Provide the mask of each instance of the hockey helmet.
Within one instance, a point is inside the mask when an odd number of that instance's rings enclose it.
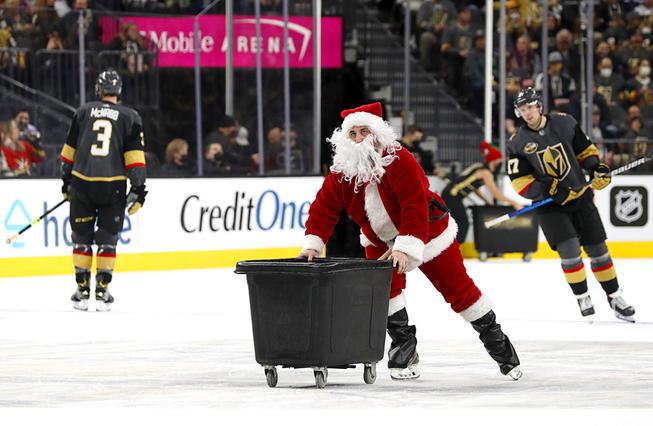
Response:
[[[516,117],[520,119],[521,115],[519,111],[519,107],[526,105],[531,105],[537,103],[542,104],[542,98],[540,94],[532,87],[528,87],[520,91],[517,97],[514,102],[514,112]]]
[[[95,90],[97,97],[108,96],[118,96],[121,94],[122,86],[122,81],[119,74],[115,70],[111,69],[108,69],[101,72],[98,76],[96,81]]]

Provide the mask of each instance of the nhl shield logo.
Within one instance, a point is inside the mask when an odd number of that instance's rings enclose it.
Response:
[[[543,171],[548,175],[558,179],[563,180],[568,174],[570,170],[570,164],[562,143],[558,143],[557,145],[550,146],[543,150],[537,151],[537,156]]]
[[[647,222],[648,218],[647,205],[648,204],[646,188],[638,186],[634,187],[616,187],[611,189],[611,221],[614,226],[644,226]]]

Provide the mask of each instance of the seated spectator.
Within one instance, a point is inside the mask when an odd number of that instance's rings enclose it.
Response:
[[[447,85],[454,90],[457,94],[461,94],[463,90],[462,70],[464,65],[465,60],[471,50],[474,33],[471,26],[471,19],[472,17],[469,5],[459,10],[456,22],[445,29],[443,36],[441,48],[443,63],[443,70]]]
[[[603,37],[608,43],[613,51],[618,47],[616,46],[621,46],[624,41],[628,39],[629,35],[625,28],[625,23],[623,15],[615,14],[610,19],[608,23],[608,29],[604,32]]]
[[[603,96],[609,106],[613,106],[617,104],[619,94],[623,89],[625,83],[623,77],[614,71],[612,58],[606,56],[601,59],[599,65],[599,73],[595,77],[596,91]]]
[[[159,176],[164,177],[188,177],[196,174],[195,168],[188,155],[189,149],[187,141],[183,139],[177,138],[168,143],[166,147],[165,162],[159,169]]]
[[[224,164],[229,167],[231,173],[240,175],[248,173],[258,168],[258,153],[254,153],[249,145],[240,145],[237,136],[237,122],[232,116],[224,115],[218,121],[218,129],[209,134],[205,140],[205,144],[219,143],[222,147],[224,151]]]
[[[548,72],[549,76],[548,97],[548,104],[552,107],[558,108],[569,103],[569,99],[576,90],[575,81],[567,74],[563,72],[563,58],[561,52],[555,51],[550,53],[548,58],[549,62],[549,67]],[[535,89],[541,92],[543,85],[543,74],[541,73],[535,78]]]
[[[205,146],[203,162],[203,171],[205,176],[218,176],[228,174],[231,172],[230,167],[224,162],[224,150],[221,144],[216,141]]]
[[[32,175],[32,168],[35,164],[42,163],[45,158],[45,152],[38,146],[33,146],[29,141],[20,139],[20,131],[15,120],[11,120],[5,127],[4,135],[0,143],[4,158],[9,169],[14,176]]]
[[[423,149],[420,145],[424,138],[424,132],[418,125],[409,125],[404,136],[399,141],[403,147],[413,154],[425,173],[432,174],[434,170],[433,152]]]
[[[421,5],[417,13],[417,27],[419,34],[420,59],[424,68],[429,71],[439,71],[441,67],[439,53],[445,28],[453,23],[457,15],[456,9],[453,3],[449,0],[424,0]]]
[[[285,132],[278,125],[268,130],[266,150],[265,154],[266,158],[266,171],[283,173],[286,169],[286,161]],[[289,140],[290,148],[290,172],[300,173],[305,171],[305,154],[301,146],[297,140],[297,133],[295,129],[291,129]]]
[[[232,139],[236,138],[236,132],[237,124],[236,120],[232,117],[228,115],[222,115],[218,120],[217,125],[217,129],[208,134],[204,141],[204,144],[210,144],[215,142],[220,143],[223,147],[230,143]]]
[[[637,73],[634,78],[630,79],[627,83],[627,86],[633,90],[635,99],[632,101],[641,107],[648,105],[653,105],[653,82],[651,79],[651,68],[649,59],[642,59],[639,64]]]
[[[515,46],[508,54],[506,66],[506,72],[520,78],[532,77],[538,74],[542,71],[542,66],[540,56],[530,48],[530,38],[527,34],[523,34],[517,38]]]
[[[556,35],[556,42],[554,51],[559,51],[562,62],[562,68],[561,72],[566,74],[576,81],[580,76],[580,56],[573,43],[573,38],[571,32],[566,29],[561,29]]]
[[[55,9],[54,10],[55,0],[37,0],[34,9],[34,14],[32,19],[37,35],[34,46],[35,49],[39,49],[47,46],[51,34],[56,31],[58,35],[59,17]]]
[[[7,0],[4,13],[8,18],[11,26],[12,34],[16,41],[18,47],[33,48],[33,38],[35,33],[31,18],[28,14],[26,8],[21,7],[20,0]]]
[[[463,67],[465,99],[477,116],[483,116],[483,106],[485,79],[485,36],[482,32],[478,32],[474,38],[474,47],[467,57]]]
[[[98,50],[101,46],[100,38],[101,34],[101,29],[91,9],[90,9],[88,0],[74,0],[73,10],[64,16],[61,20],[59,30],[65,48],[70,49],[79,49],[79,40],[78,33],[79,29],[78,20],[80,11],[83,11],[84,21],[84,37],[87,48],[91,50]]]
[[[646,48],[643,47],[643,38],[641,33],[637,32],[637,33],[632,34],[628,42],[624,44],[622,48],[617,53],[617,57],[624,65],[623,73],[626,78],[631,78],[636,76],[638,72],[639,64],[642,59],[650,59],[650,55]]]
[[[119,51],[127,52],[121,55],[121,59],[123,63],[123,68],[127,70],[132,74],[137,74],[147,71],[149,67],[143,55],[139,54],[147,51],[144,38],[140,33],[136,24],[132,23],[128,23],[123,25],[120,32],[108,45],[108,50]]]

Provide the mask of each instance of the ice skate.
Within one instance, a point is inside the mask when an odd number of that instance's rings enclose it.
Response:
[[[578,305],[582,315],[589,323],[593,323],[593,319],[595,312],[593,304],[590,296],[587,292],[576,296]]]
[[[413,357],[406,368],[389,368],[390,372],[391,379],[396,380],[411,380],[416,379],[420,377],[420,373],[418,364],[419,362],[419,355],[415,352]]]
[[[506,374],[509,377],[515,381],[516,381],[522,378],[523,374],[519,366],[516,366]]]
[[[113,297],[110,293],[108,289],[108,284],[98,282],[96,285],[95,294],[97,305],[95,310],[102,312],[106,312],[111,310],[111,306],[114,301]]]
[[[615,314],[617,318],[625,321],[634,323],[635,321],[634,315],[636,310],[630,305],[626,302],[622,296],[622,290],[620,289],[615,292],[609,295],[608,296],[608,301]]]
[[[496,317],[494,312],[491,310],[479,319],[470,322],[474,329],[479,333],[479,337],[491,358],[496,361],[500,369],[501,374],[508,376],[514,380],[519,380],[523,374],[519,367],[520,363],[518,356],[514,348],[507,335],[504,334],[500,325],[496,321]]]
[[[78,285],[76,292],[70,297],[73,303],[73,307],[77,310],[86,311],[88,310],[89,297],[90,293],[90,289],[88,285]]]

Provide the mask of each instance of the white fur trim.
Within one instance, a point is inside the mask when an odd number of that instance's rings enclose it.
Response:
[[[393,250],[399,251],[407,254],[409,258],[407,268],[407,272],[411,271],[421,265],[425,249],[425,244],[418,238],[408,235],[401,235],[396,238]]]
[[[392,316],[392,315],[406,307],[406,302],[405,297],[403,291],[400,294],[394,297],[389,300],[388,317]]]
[[[469,307],[461,312],[460,311],[460,315],[468,322],[472,322],[482,317],[486,314],[492,309],[492,305],[491,301],[488,297],[483,294],[481,294],[480,298]]]
[[[438,236],[427,243],[424,249],[423,262],[425,263],[435,258],[452,245],[456,238],[458,231],[458,226],[454,219],[449,214],[447,228]]]
[[[375,246],[374,242],[373,244],[361,231],[360,236],[360,243],[362,247],[366,247]]]
[[[385,146],[389,146],[398,140],[398,138],[391,126],[380,117],[370,113],[364,112],[356,112],[345,116],[341,128],[346,136],[353,126],[365,126],[369,127],[379,141],[381,141]]]
[[[302,248],[302,253],[306,250],[311,249],[316,251],[321,254],[324,248],[324,243],[320,237],[316,235],[310,234],[305,236],[304,244]]]
[[[379,193],[377,185],[375,182],[371,182],[365,189],[365,210],[371,226],[375,233],[382,241],[387,242],[395,238],[399,232],[396,227],[395,227],[384,206]]]

